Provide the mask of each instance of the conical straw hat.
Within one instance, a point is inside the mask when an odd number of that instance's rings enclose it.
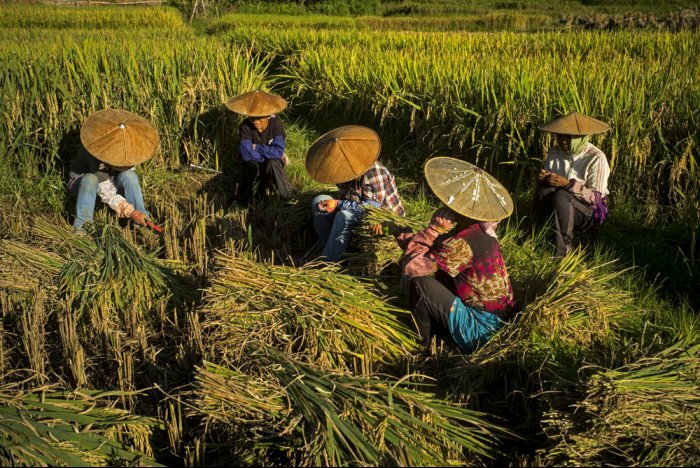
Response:
[[[540,129],[551,133],[578,136],[582,136],[596,134],[604,132],[610,128],[608,124],[593,118],[574,112],[564,116],[560,117],[545,125],[539,126]]]
[[[157,131],[146,119],[133,113],[117,109],[106,109],[91,114],[82,125],[80,133],[81,142],[86,150],[97,159],[107,164],[119,167],[135,165],[147,160],[154,154],[159,144],[159,139]]]
[[[491,175],[476,166],[464,161],[448,157],[436,157],[427,161],[424,167],[424,171],[428,184],[436,196],[451,209],[464,216],[479,221],[496,221],[507,217],[513,212],[513,200],[503,185]]]
[[[350,125],[337,128],[328,132],[316,140],[311,146],[307,152],[305,163],[307,171],[314,180],[324,183],[338,184],[352,180],[362,175],[372,166],[379,156],[381,148],[381,142],[378,134],[369,128],[355,125]]]
[[[280,96],[261,91],[252,91],[229,99],[225,104],[231,111],[250,117],[263,117],[278,113],[287,107],[287,101]]]

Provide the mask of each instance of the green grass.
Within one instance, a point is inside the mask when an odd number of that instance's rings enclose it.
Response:
[[[665,2],[656,2],[649,0],[637,1],[625,0],[621,1],[609,0],[528,0],[506,1],[472,0],[467,2],[456,0],[392,0],[376,1],[340,0],[325,0],[302,3],[290,0],[284,1],[237,1],[234,6],[231,0],[218,1],[217,9],[225,10],[230,4],[240,13],[272,13],[283,15],[327,14],[332,15],[415,16],[420,17],[446,15],[483,15],[494,11],[518,14],[522,16],[531,15],[547,15],[553,17],[566,14],[578,14],[603,13],[614,14],[630,12],[648,12],[658,14],[663,14],[686,8],[698,7],[692,0],[672,0]]]

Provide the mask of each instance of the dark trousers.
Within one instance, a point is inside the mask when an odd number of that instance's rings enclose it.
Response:
[[[250,161],[244,162],[238,193],[238,201],[242,204],[247,204],[260,193],[269,188],[274,189],[284,198],[290,198],[293,194],[293,188],[285,171],[284,166],[281,160],[266,160],[261,163]]]
[[[448,319],[456,296],[438,280],[429,276],[412,278],[409,289],[409,298],[410,308],[416,322],[422,346],[428,346],[433,335],[443,338],[450,336],[448,323]]]
[[[574,231],[586,231],[594,225],[594,221],[591,206],[575,198],[571,193],[566,190],[540,184],[537,189],[533,204],[533,224],[542,226],[553,213],[555,218],[556,242],[556,254],[563,257],[570,252],[573,245]]]

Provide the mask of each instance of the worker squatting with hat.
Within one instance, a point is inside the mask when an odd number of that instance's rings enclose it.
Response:
[[[279,96],[262,91],[254,91],[231,98],[225,104],[230,110],[246,117],[239,127],[239,147],[243,165],[237,198],[239,203],[247,205],[259,194],[264,193],[268,188],[277,191],[281,197],[287,199],[293,196],[293,189],[285,170],[288,159],[285,152],[285,127],[277,114],[286,108],[287,102]]]
[[[462,351],[471,352],[489,340],[515,313],[515,303],[512,287],[500,249],[496,228],[500,220],[510,216],[513,210],[513,202],[506,189],[493,177],[472,164],[454,158],[438,157],[428,161],[424,167],[425,176],[432,191],[446,205],[434,213],[426,229],[417,233],[397,231],[396,236],[405,253],[401,259],[402,273],[410,279],[409,302],[422,345],[428,348],[433,336],[449,336]]]
[[[589,135],[605,132],[610,128],[608,124],[575,112],[559,118],[539,128],[556,135],[556,144],[550,148],[543,167],[537,175],[538,186],[533,201],[533,224],[542,225],[553,213],[555,218],[556,240],[556,255],[562,257],[568,254],[572,248],[575,230],[585,231],[592,227],[603,223],[608,213],[608,179],[611,171],[605,154],[589,141]]]
[[[139,225],[147,225],[150,216],[144,205],[143,197],[138,177],[133,168],[153,156],[159,144],[158,132],[146,119],[127,111],[116,109],[107,109],[92,113],[81,126],[80,137],[83,146],[70,165],[68,188],[71,195],[76,201],[76,214],[73,226],[80,231],[85,223],[92,222],[97,196],[121,217],[129,218]]]
[[[323,183],[336,184],[339,192],[337,199],[325,194],[316,196],[312,202],[312,211],[314,227],[323,245],[322,259],[331,262],[338,261],[349,246],[353,230],[361,221],[364,211],[363,206],[370,205],[379,208],[390,210],[401,216],[405,214],[394,178],[385,166],[377,160],[381,150],[381,142],[377,133],[366,127],[355,125],[349,125],[334,129],[323,135],[313,143],[307,152],[305,163],[307,171],[313,179]],[[373,231],[378,235],[381,225],[374,227]]]

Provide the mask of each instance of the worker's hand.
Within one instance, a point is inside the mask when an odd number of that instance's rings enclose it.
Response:
[[[435,230],[439,233],[445,233],[451,230],[455,225],[455,216],[453,211],[446,208],[439,208],[433,215],[430,222],[429,227]]]
[[[147,215],[142,212],[138,210],[134,210],[129,216],[134,222],[140,225],[146,226],[146,223],[148,219],[149,219]]]
[[[381,223],[377,223],[371,227],[371,230],[373,234],[378,236],[383,235],[384,231],[384,228],[382,224]]]
[[[255,150],[256,150],[256,144],[252,144],[252,149]]]
[[[288,165],[289,161],[289,159],[285,152],[283,154],[281,160],[284,166]]]
[[[543,184],[547,184],[547,178],[551,172],[545,169],[540,169],[540,170],[537,175],[537,180],[538,182]]]
[[[323,200],[319,202],[318,207],[319,211],[328,213],[332,213],[336,208],[338,204],[338,200],[333,199],[329,199],[327,200]]]
[[[569,184],[569,180],[565,177],[555,173],[551,172],[547,175],[547,184],[553,187],[562,188]]]

